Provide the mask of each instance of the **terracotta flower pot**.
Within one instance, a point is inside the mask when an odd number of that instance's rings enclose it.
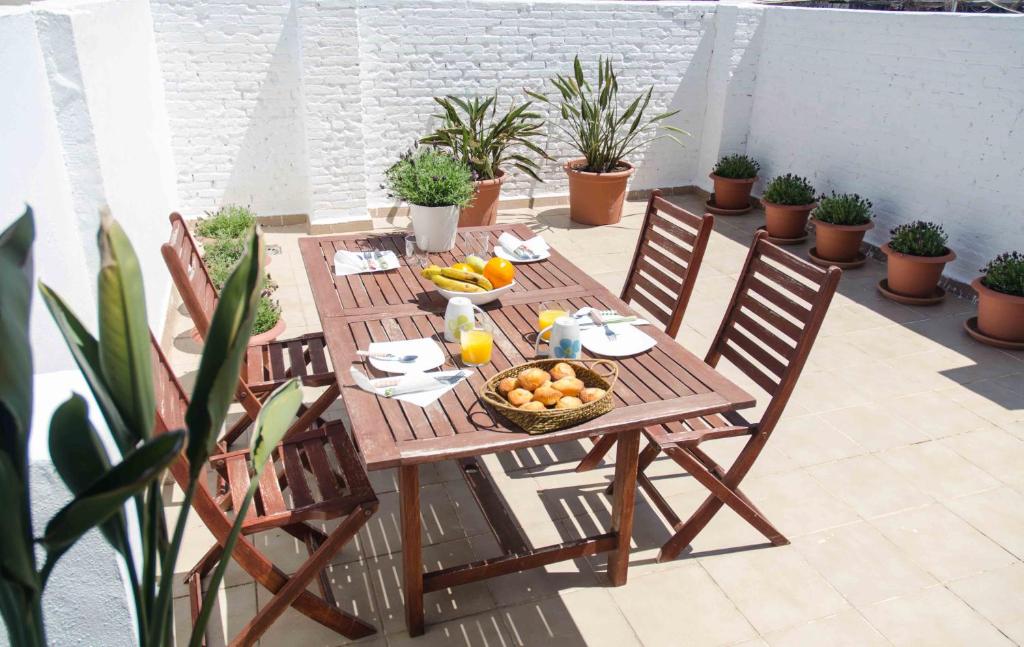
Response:
[[[815,219],[815,241],[817,257],[827,260],[841,262],[848,262],[856,260],[860,251],[860,247],[866,232],[874,227],[874,223],[870,221],[861,225],[839,225],[825,222]]]
[[[971,286],[978,292],[978,317],[977,322],[978,328],[983,334],[1003,341],[1018,342],[1024,342],[1024,296],[1019,296],[1008,294],[994,290],[985,286],[980,276],[971,282]]]
[[[269,343],[275,341],[286,330],[286,324],[282,315],[276,324],[270,329],[264,332],[251,337],[248,344],[250,346],[257,346]]]
[[[953,250],[948,250],[946,255],[934,257],[915,256],[896,252],[887,243],[879,249],[888,256],[887,269],[887,281],[889,290],[900,295],[919,298],[927,298],[934,294],[945,265],[957,258]]]
[[[614,224],[620,221],[628,180],[635,170],[633,166],[625,162],[620,163],[623,169],[604,173],[595,173],[576,170],[587,163],[584,158],[567,161],[563,167],[568,176],[569,184],[570,218],[575,222],[588,225],[601,225]]]
[[[501,188],[506,178],[505,172],[499,169],[494,179],[485,179],[474,182],[474,196],[471,203],[461,209],[458,222],[458,227],[492,225],[496,223],[497,209]]]
[[[758,177],[741,179],[720,177],[712,173],[708,175],[714,182],[714,203],[716,207],[723,209],[744,209],[749,206],[752,187]]]
[[[762,200],[765,212],[766,228],[769,235],[775,238],[788,239],[800,238],[805,235],[809,214],[817,206],[816,202],[804,205],[781,205]]]

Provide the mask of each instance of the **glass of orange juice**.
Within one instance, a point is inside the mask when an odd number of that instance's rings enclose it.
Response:
[[[555,302],[545,302],[541,304],[538,315],[538,325],[537,330],[539,332],[553,325],[556,319],[569,315],[568,306]],[[542,339],[546,341],[550,340],[551,330],[542,335]]]
[[[462,362],[468,366],[480,366],[490,362],[493,348],[493,341],[494,327],[489,317],[481,311],[474,312],[473,321],[463,324],[459,338]]]

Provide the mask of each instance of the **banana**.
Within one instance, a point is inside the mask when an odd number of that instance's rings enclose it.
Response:
[[[474,272],[470,272],[451,268],[443,268],[439,271],[441,275],[448,278],[477,285],[484,291],[488,291],[493,290],[493,285],[483,276]]]
[[[439,287],[450,291],[470,293],[483,292],[486,290],[475,284],[446,277],[439,274],[429,277],[433,283]]]
[[[430,265],[422,270],[421,274],[424,278],[431,279],[435,276],[441,274],[442,268],[436,265]]]

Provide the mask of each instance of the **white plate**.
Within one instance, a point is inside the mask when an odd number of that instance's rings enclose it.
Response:
[[[450,299],[454,297],[460,296],[468,298],[472,304],[480,306],[493,302],[506,292],[516,285],[516,281],[500,288],[484,292],[460,292],[447,290],[437,287],[438,292],[446,299]]]
[[[505,250],[504,247],[496,246],[493,251],[494,255],[501,258],[509,261],[515,264],[538,262],[546,259],[550,257],[550,251],[546,250],[538,255],[540,257],[527,260],[517,258]]]
[[[392,353],[396,355],[418,355],[417,359],[412,362],[404,363],[393,360],[384,360],[372,357],[368,358],[371,365],[375,368],[385,372],[402,374],[427,371],[442,365],[445,360],[444,351],[437,342],[429,338],[416,339],[391,342],[371,342],[368,349],[371,352]]]
[[[609,326],[616,335],[615,341],[610,340],[602,327],[595,326],[583,329],[580,336],[582,345],[590,352],[599,355],[610,357],[623,357],[645,352],[656,345],[656,340],[634,326],[627,323],[609,324]]]

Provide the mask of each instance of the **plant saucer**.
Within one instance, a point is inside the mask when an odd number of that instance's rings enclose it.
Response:
[[[805,232],[803,236],[792,238],[782,238],[769,235],[766,239],[770,242],[779,245],[797,245],[806,241],[809,235]],[[765,226],[758,227],[758,231],[767,231]]]
[[[754,206],[754,202],[752,198],[747,206],[739,209],[728,209],[716,206],[714,194],[711,194],[711,196],[705,203],[705,207],[706,211],[715,215],[730,216],[735,216],[744,214],[750,212]]]
[[[988,336],[981,332],[977,325],[977,315],[966,320],[963,325],[966,332],[974,339],[979,342],[993,347],[1010,350],[1024,350],[1024,342],[1020,342],[1004,340]]]
[[[882,278],[877,285],[878,291],[885,297],[895,302],[906,305],[924,306],[935,305],[943,301],[946,295],[945,290],[937,285],[935,291],[930,297],[916,297],[903,295],[889,290],[887,279]]]
[[[809,259],[816,264],[824,267],[835,266],[844,269],[851,269],[863,266],[867,262],[867,257],[865,253],[858,251],[855,260],[849,261],[835,261],[826,259],[818,256],[816,247],[813,247],[808,251]]]

